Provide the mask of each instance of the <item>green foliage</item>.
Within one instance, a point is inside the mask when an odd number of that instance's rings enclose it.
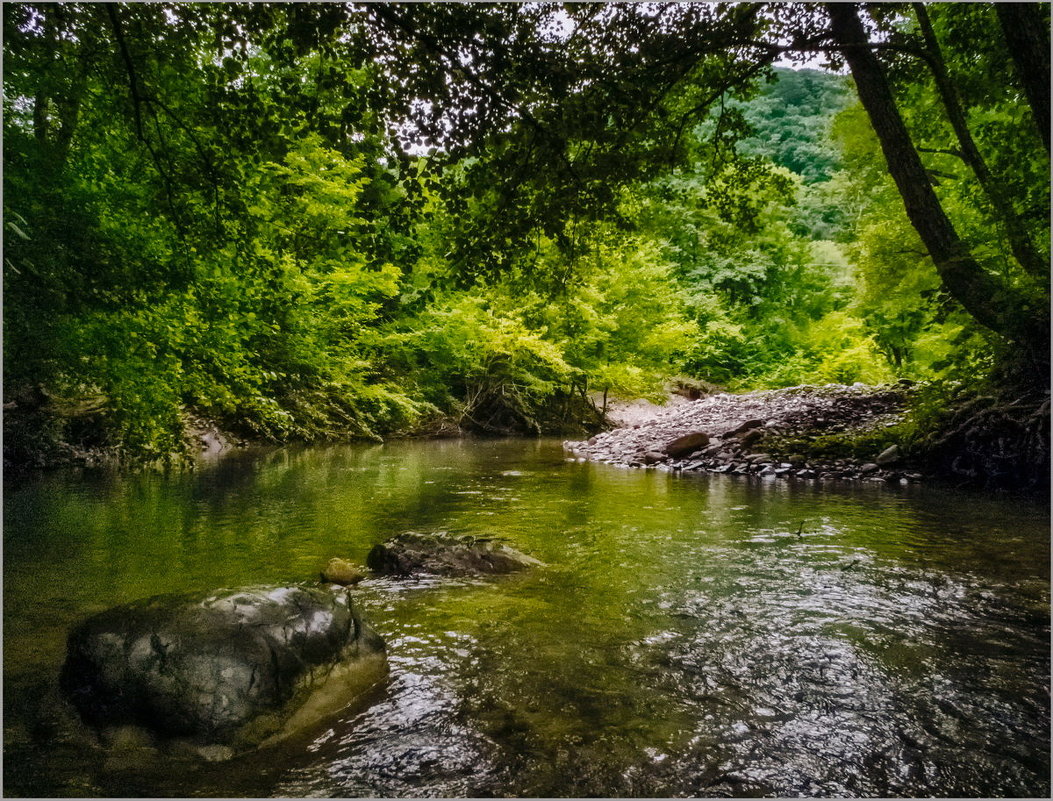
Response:
[[[818,460],[852,459],[863,462],[873,461],[877,454],[895,443],[906,454],[913,453],[917,439],[917,425],[910,416],[892,426],[810,436],[771,438],[765,440],[764,446],[775,455],[786,457],[804,453]]]
[[[745,103],[740,102],[744,118],[755,132],[741,142],[747,152],[770,157],[774,163],[799,175],[808,184],[819,184],[829,180],[840,166],[840,155],[829,139],[828,131],[832,117],[852,101],[850,83],[845,77],[810,69],[792,70],[776,69],[772,78],[756,97]]]
[[[416,377],[423,395],[438,407],[451,410],[464,427],[491,433],[507,433],[517,431],[541,432],[549,404],[568,383],[573,370],[563,359],[559,349],[536,332],[529,329],[514,311],[494,308],[487,298],[460,294],[432,307],[410,323],[410,330],[394,338],[399,348],[390,349],[391,356]]]

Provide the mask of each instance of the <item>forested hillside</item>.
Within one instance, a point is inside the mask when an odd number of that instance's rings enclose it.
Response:
[[[231,4],[11,4],[4,4],[4,387],[6,460],[43,464],[95,449],[132,461],[184,457],[193,420],[211,420],[241,436],[279,442],[460,430],[487,433],[555,433],[600,427],[603,397],[661,397],[670,381],[736,390],[831,382],[933,381],[932,426],[952,393],[990,381],[988,394],[1039,399],[1048,387],[1048,98],[1035,93],[1034,62],[1048,52],[1048,4],[1005,12],[987,4],[852,7],[694,5],[659,12],[654,6]],[[775,69],[775,59],[818,53],[843,72]],[[1036,54],[1007,40],[1008,30],[1047,38]]]

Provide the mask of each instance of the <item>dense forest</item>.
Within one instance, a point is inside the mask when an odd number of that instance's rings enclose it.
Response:
[[[211,421],[243,438],[282,442],[445,432],[556,433],[600,428],[608,398],[661,398],[671,386],[738,391],[812,383],[924,381],[916,417],[919,440],[966,431],[986,440],[1010,438],[1029,463],[1048,461],[1049,279],[1049,4],[152,4],[4,3],[4,433],[7,464],[43,464],[94,451],[132,462],[185,458],[194,421]]]

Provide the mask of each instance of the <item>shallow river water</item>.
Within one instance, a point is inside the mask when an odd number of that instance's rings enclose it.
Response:
[[[4,502],[4,789],[6,795],[233,796],[1048,796],[1050,791],[1049,508],[1032,502],[913,486],[796,484],[755,478],[672,474],[565,461],[558,441],[410,442],[239,454],[190,474],[128,475],[61,473],[6,483]],[[109,606],[161,593],[311,580],[332,555],[362,561],[373,544],[404,530],[498,535],[548,564],[529,574],[477,581],[364,581],[354,597],[388,645],[390,678],[355,705],[339,708],[297,739],[223,763],[196,762],[135,747],[102,749],[72,717],[55,690],[67,632],[80,618]]]

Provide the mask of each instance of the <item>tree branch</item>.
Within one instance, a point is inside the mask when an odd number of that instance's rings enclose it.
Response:
[[[134,63],[129,52],[120,21],[117,14],[117,5],[108,3],[105,8],[115,35],[119,50],[127,72],[137,136],[140,141],[146,142],[144,133],[140,106],[142,102],[137,74]]]
[[[995,211],[997,219],[1003,226],[1013,255],[1024,270],[1032,276],[1041,276],[1048,274],[1049,266],[1041,257],[1031,241],[1031,237],[1018,216],[1002,184],[994,175],[984,159],[970,131],[960,97],[947,69],[940,46],[924,3],[914,3],[913,7],[929,56],[928,63],[949,122],[958,140],[961,158],[968,164]]]

